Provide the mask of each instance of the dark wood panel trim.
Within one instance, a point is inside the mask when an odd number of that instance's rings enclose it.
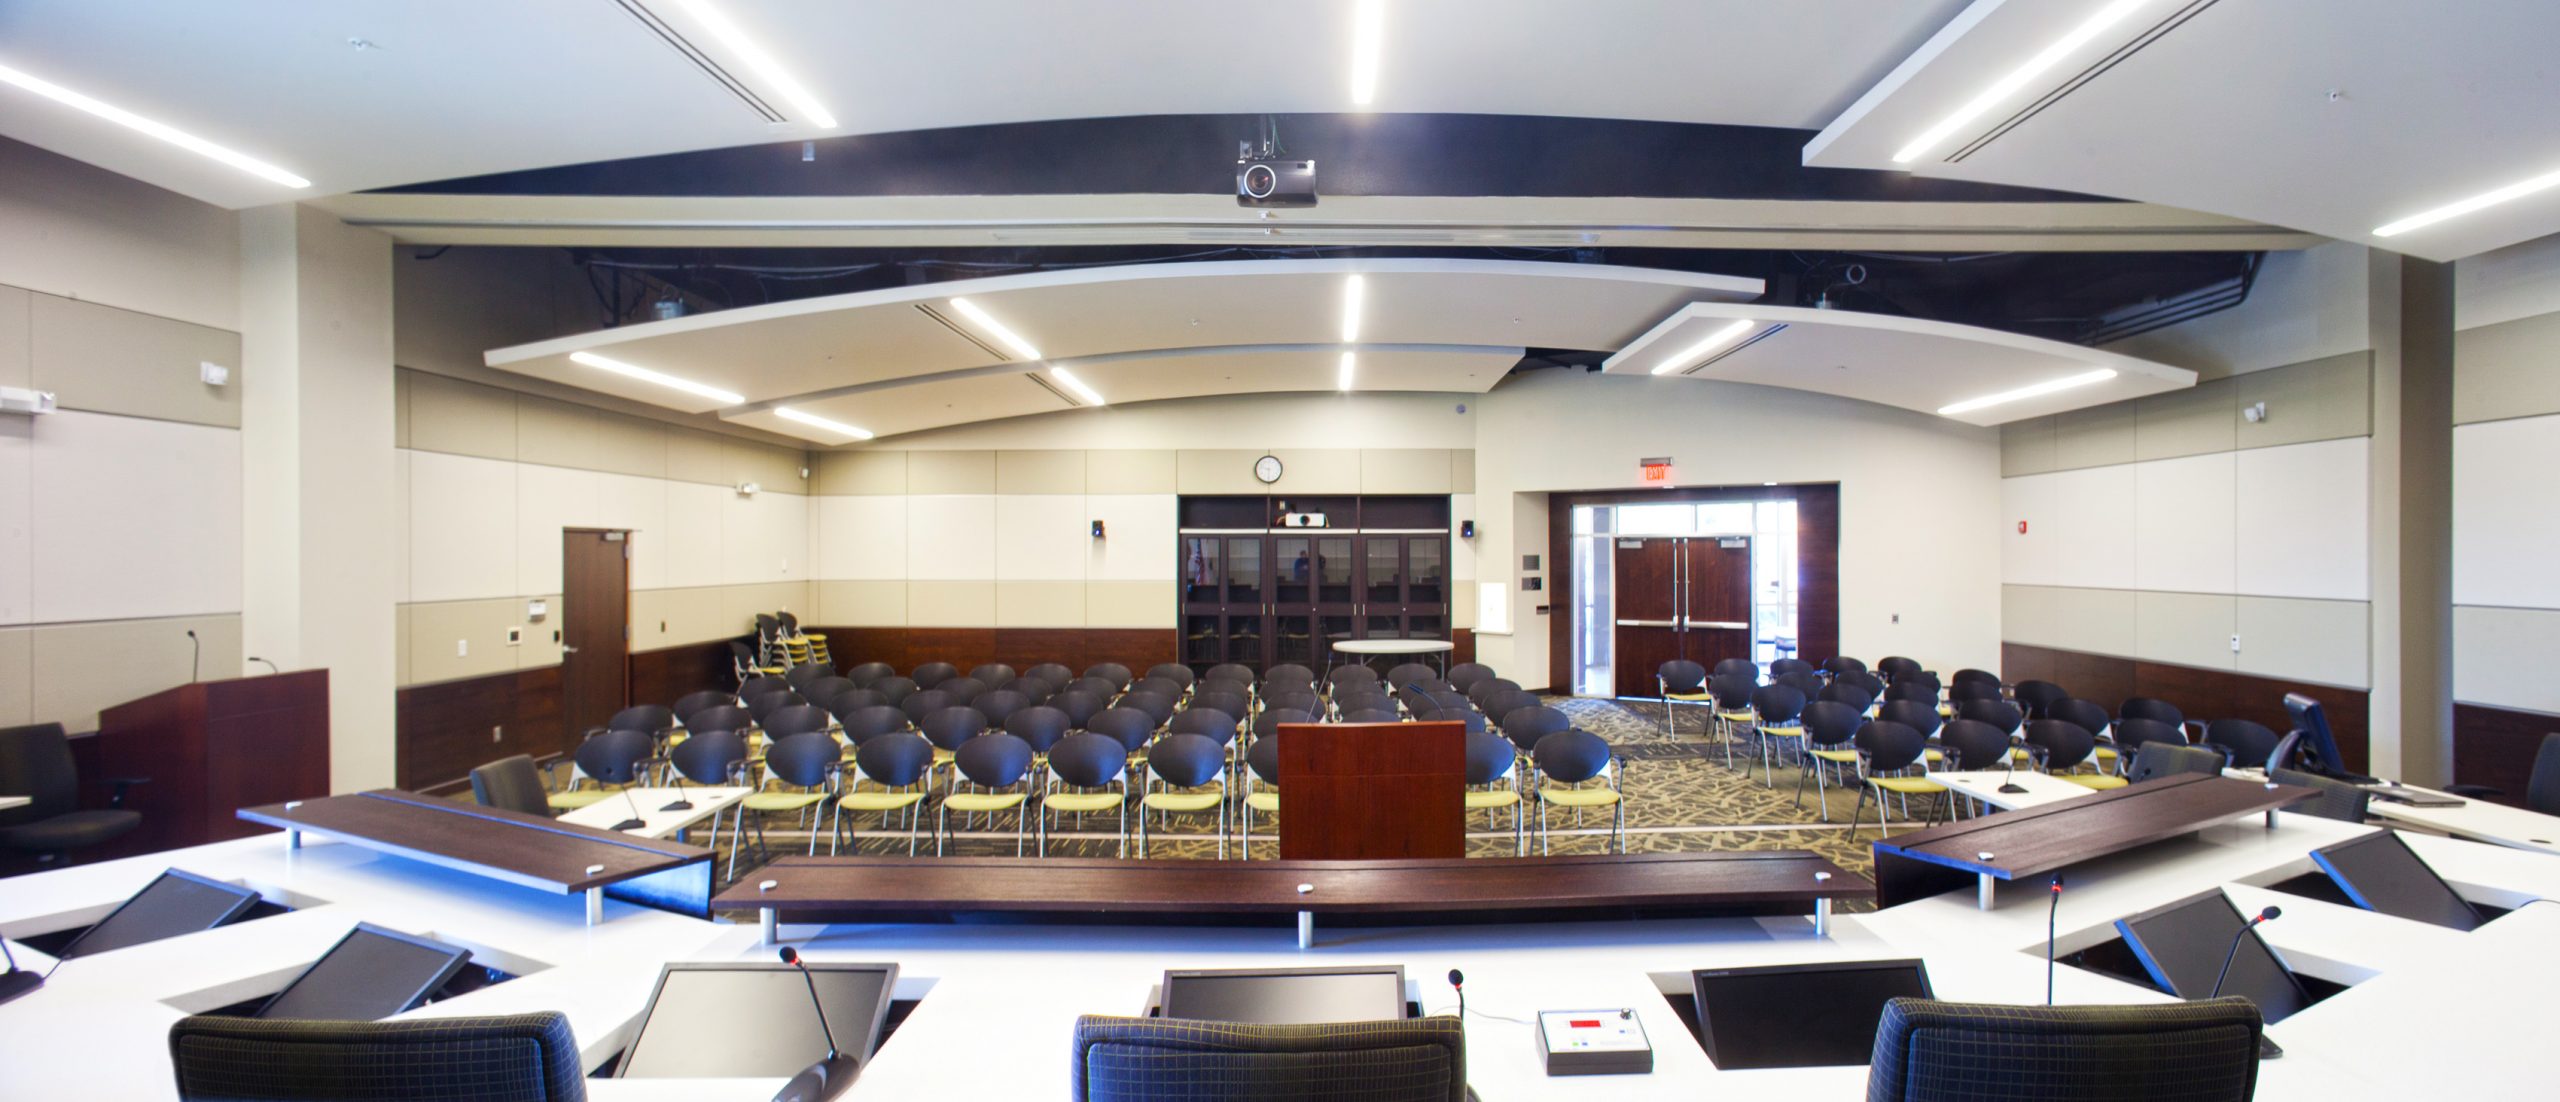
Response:
[[[2052,681],[2078,697],[2101,704],[2113,713],[2128,696],[2152,697],[2168,701],[2193,719],[2239,718],[2254,721],[2281,732],[2291,729],[2291,716],[2281,704],[2286,693],[2301,692],[2321,700],[2349,769],[2362,772],[2369,768],[2370,693],[2365,690],[2004,641],[2000,676],[2011,682],[2030,679]]]
[[[1122,663],[1137,671],[1178,660],[1179,642],[1177,628],[1050,628],[860,627],[806,625],[804,630],[825,633],[831,657],[840,670],[867,661],[886,662],[903,674],[927,662],[946,661],[965,668],[988,662],[1002,662],[1022,668],[1046,662],[1059,662],[1079,671],[1104,661]]]
[[[2546,733],[2560,731],[2560,715],[2457,702],[2454,707],[2454,783],[2486,786],[2498,791],[2490,800],[2521,807],[2535,759]]]

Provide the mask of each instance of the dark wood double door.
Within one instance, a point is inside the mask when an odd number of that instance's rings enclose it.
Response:
[[[1614,681],[1617,696],[1648,697],[1660,695],[1656,674],[1662,663],[1684,658],[1712,669],[1719,660],[1752,655],[1751,548],[1747,537],[1624,537],[1612,540],[1614,576]]]
[[[1450,621],[1449,538],[1445,533],[1375,533],[1309,530],[1302,533],[1183,533],[1181,544],[1183,662],[1200,669],[1230,661],[1261,669],[1290,662],[1321,670],[1332,664],[1331,643],[1352,638],[1449,638]]]

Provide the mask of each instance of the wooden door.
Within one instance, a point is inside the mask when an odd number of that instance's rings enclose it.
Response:
[[[1650,697],[1658,695],[1657,671],[1662,663],[1683,657],[1679,595],[1682,539],[1658,538],[1620,538],[1613,541],[1614,689],[1621,697]]]
[[[1682,588],[1683,656],[1712,670],[1721,659],[1752,657],[1751,549],[1749,539],[1734,537],[1685,539]]]
[[[602,725],[629,702],[628,661],[628,532],[569,529],[563,535],[562,651],[563,715],[569,745],[573,746],[583,731]]]

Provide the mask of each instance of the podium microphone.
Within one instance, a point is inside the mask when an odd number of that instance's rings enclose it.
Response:
[[[1458,1016],[1463,1020],[1465,1013],[1465,998],[1463,990],[1463,973],[1458,969],[1452,968],[1448,974],[1448,982],[1456,993],[1458,998]]]
[[[619,832],[644,828],[646,824],[638,808],[630,785],[626,785],[622,790],[626,797],[626,802],[633,817],[617,823],[609,829]]]
[[[693,809],[695,805],[691,802],[683,784],[684,777],[681,769],[676,768],[672,760],[672,751],[670,751],[667,771],[677,791],[677,799],[660,807],[661,811],[681,811]]]
[[[192,650],[191,657],[191,669],[190,684],[200,680],[201,641],[197,634],[194,630],[190,629],[185,632],[191,643]]]
[[[2048,922],[2047,963],[2047,1006],[2054,1006],[2055,948],[2059,899],[2062,893],[2064,882],[2063,876],[2057,875],[2051,878]]]
[[[4,1004],[33,991],[42,986],[46,977],[30,970],[22,970],[15,964],[13,952],[9,951],[5,938],[0,938],[0,958],[6,958],[7,972],[0,972],[0,1004]]]
[[[851,1087],[860,1071],[860,1058],[842,1053],[835,1041],[812,977],[794,948],[786,946],[779,950],[780,959],[799,970],[807,986],[828,1050],[826,1056],[791,1079],[773,1098],[773,1102],[823,1102],[841,1095]]]

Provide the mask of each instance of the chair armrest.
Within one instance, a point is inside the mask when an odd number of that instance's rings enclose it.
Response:
[[[121,808],[130,789],[134,785],[148,783],[153,779],[149,777],[120,777],[107,780],[113,789],[109,804],[110,808]]]
[[[2181,732],[2185,734],[2190,745],[2203,745],[2208,726],[2204,721],[2190,719],[2182,721]],[[2193,729],[2193,734],[2187,734],[2189,728]]]
[[[2505,795],[2504,791],[2493,786],[2470,784],[2441,785],[2440,790],[2450,795],[2479,799],[2491,798]]]

